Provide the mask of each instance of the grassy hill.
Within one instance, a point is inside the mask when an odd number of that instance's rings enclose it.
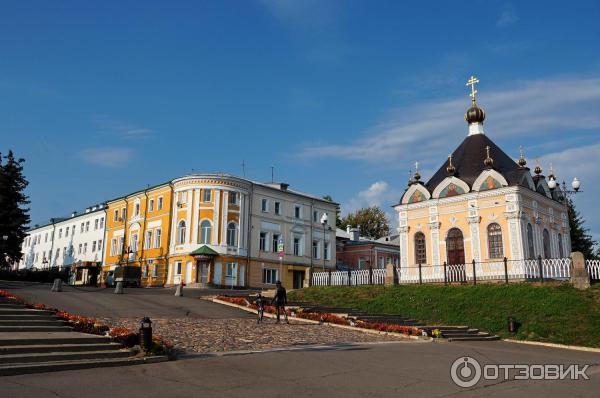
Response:
[[[567,284],[557,284],[539,285],[522,283],[509,285],[499,284],[486,284],[464,286],[422,285],[335,287],[313,287],[289,293],[290,300],[302,300],[329,306],[353,307],[375,313],[391,313],[405,315],[432,324],[455,325],[466,325],[497,334],[503,337],[595,347],[600,347],[600,285],[596,285],[585,291],[577,290]],[[507,316],[513,316],[521,325],[517,334],[513,335],[507,331]]]

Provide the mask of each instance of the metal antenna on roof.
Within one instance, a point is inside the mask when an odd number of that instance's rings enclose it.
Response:
[[[246,165],[244,160],[243,159],[241,164],[242,168],[243,176],[244,178],[246,177],[245,168]]]
[[[274,183],[274,166],[271,166],[271,182]]]

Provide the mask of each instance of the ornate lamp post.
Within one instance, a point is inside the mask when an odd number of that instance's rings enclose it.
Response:
[[[324,212],[322,216],[320,221],[323,226],[323,271],[325,271],[326,261],[325,243],[325,239],[326,229],[328,222],[328,218],[327,213]]]

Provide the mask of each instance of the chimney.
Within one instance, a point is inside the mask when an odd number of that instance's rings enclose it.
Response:
[[[73,211],[71,215],[71,217],[75,217],[77,215],[77,211]]]
[[[350,230],[351,236],[351,240],[354,241],[359,241],[360,239],[360,229],[358,228],[353,228]]]

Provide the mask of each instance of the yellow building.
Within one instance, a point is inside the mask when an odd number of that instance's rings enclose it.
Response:
[[[478,81],[473,77],[469,83],[472,87],[472,105],[465,114],[469,132],[466,138],[427,182],[423,183],[417,169],[399,203],[395,207],[399,216],[400,251],[401,255],[400,278],[413,279],[418,271],[418,265],[422,264],[422,272],[435,273],[444,272],[440,266],[449,267],[464,277],[471,278],[474,272],[481,276],[504,273],[503,258],[507,258],[508,273],[515,262],[536,258],[562,258],[570,255],[570,246],[567,210],[559,186],[551,189],[539,166],[535,168],[533,177],[523,155],[516,161],[506,154],[484,133],[483,124],[485,113],[476,103],[474,85]],[[555,176],[549,175],[550,180],[555,181]]]
[[[144,286],[163,286],[166,280],[168,266],[168,255],[171,213],[172,209],[172,188],[170,183],[165,183],[112,200],[107,203],[106,244],[103,271],[104,280],[118,266],[140,266],[141,276],[140,284]]]
[[[338,205],[318,197],[292,190],[284,183],[260,183],[224,174],[195,174],[175,179],[167,183],[130,194],[107,202],[106,249],[103,273],[105,282],[119,265],[141,267],[141,286],[158,286],[184,284],[193,287],[215,286],[230,287],[273,287],[278,279],[287,287],[307,287],[312,268],[335,269],[335,225],[330,226],[326,220],[334,220]]]

